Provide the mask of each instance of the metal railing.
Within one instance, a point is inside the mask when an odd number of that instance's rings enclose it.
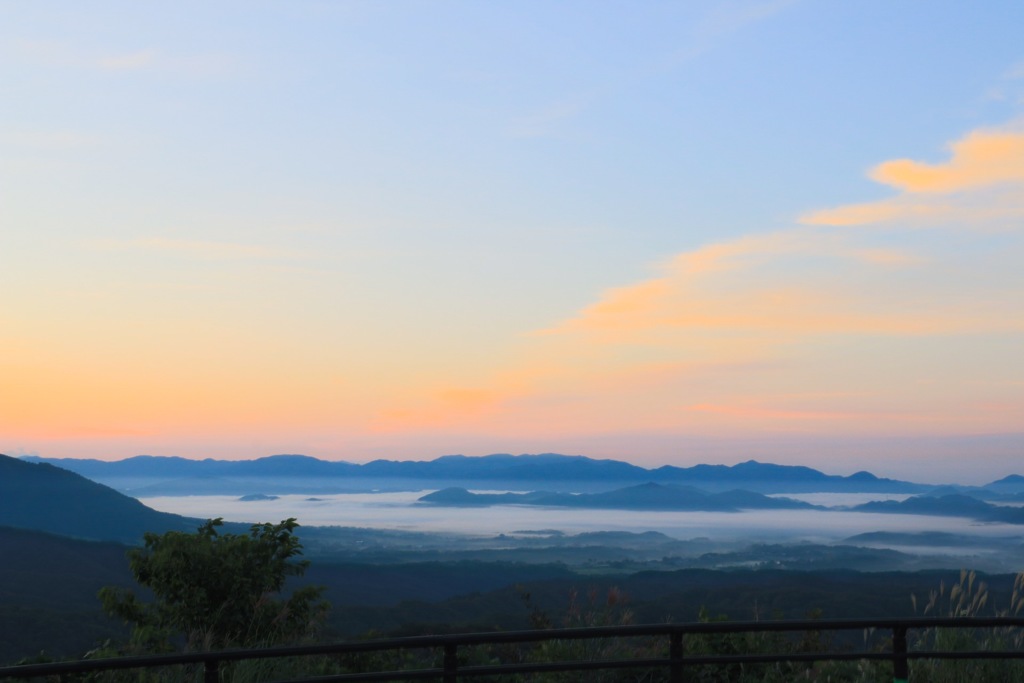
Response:
[[[908,649],[908,632],[937,628],[983,630],[1024,628],[1024,618],[973,618],[928,618],[723,622],[613,626],[411,637],[347,642],[321,645],[138,656],[23,665],[0,668],[0,679],[55,677],[59,680],[75,674],[186,665],[202,666],[204,683],[219,683],[224,665],[239,661],[322,656],[340,656],[420,650],[436,650],[439,666],[402,670],[366,671],[291,679],[287,683],[339,681],[401,681],[436,680],[452,683],[483,677],[568,672],[587,672],[632,669],[659,670],[669,683],[684,683],[689,667],[844,661],[891,661],[894,682],[907,681],[910,660],[921,659],[943,660],[1024,659],[1023,649],[941,651],[932,649]],[[856,631],[890,634],[884,649],[872,649],[711,654],[685,652],[688,637],[759,633],[834,633]],[[661,641],[660,651],[668,656],[604,658],[549,661],[522,661],[480,664],[459,664],[460,648],[568,641],[591,642],[644,637]]]

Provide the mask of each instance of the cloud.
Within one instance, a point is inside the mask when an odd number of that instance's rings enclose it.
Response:
[[[735,404],[726,405],[704,404],[696,404],[685,407],[690,412],[707,413],[746,420],[759,419],[768,419],[774,421],[838,420],[856,419],[864,416],[856,413],[845,413],[834,411],[792,410],[755,405]]]
[[[925,193],[949,193],[1005,183],[1024,183],[1024,133],[974,132],[963,139],[951,145],[952,157],[948,163],[930,165],[907,159],[901,159],[883,163],[872,171],[871,176],[874,180],[908,192]]]
[[[107,71],[131,72],[136,71],[152,71],[179,76],[204,78],[209,77],[222,77],[230,74],[238,67],[237,58],[223,53],[209,53],[186,55],[166,55],[154,49],[146,49],[133,52],[107,56],[96,60],[95,67]]]
[[[436,429],[462,422],[469,418],[478,420],[487,416],[494,415],[511,396],[511,392],[498,390],[493,387],[485,389],[460,387],[446,387],[429,392],[427,396],[413,396],[407,399],[404,406],[385,409],[376,415],[372,421],[372,429],[378,432],[400,431],[412,428],[429,428]]]
[[[851,256],[857,257],[870,264],[886,266],[901,266],[921,264],[926,260],[919,255],[902,250],[887,248],[879,248],[868,248],[858,249],[851,252]]]
[[[70,42],[35,40],[19,40],[9,48],[12,55],[30,63],[53,68],[127,73],[134,72],[157,72],[164,75],[183,76],[187,78],[217,78],[227,76],[237,71],[240,65],[237,55],[221,52],[194,53],[190,54],[172,53],[152,47],[118,52],[101,51]]]
[[[509,126],[507,132],[511,137],[520,138],[539,138],[554,135],[561,125],[582,113],[594,98],[593,95],[568,97],[553,103],[542,109],[515,121]]]
[[[304,251],[275,247],[225,242],[184,240],[177,240],[159,237],[151,237],[132,240],[92,240],[87,243],[90,247],[102,249],[139,249],[172,253],[203,260],[232,260],[255,259],[300,258],[308,256]]]
[[[1001,79],[1010,81],[1015,80],[1024,80],[1024,61],[1020,61],[1011,66],[1003,75]]]
[[[147,49],[139,51],[104,57],[98,60],[97,64],[101,69],[117,71],[131,71],[144,69],[153,65],[157,55],[156,49]]]
[[[765,0],[757,2],[723,3],[715,6],[702,15],[682,48],[675,49],[655,63],[639,68],[622,70],[626,77],[610,78],[600,86],[565,96],[513,121],[506,127],[505,134],[515,138],[542,138],[556,136],[565,129],[566,123],[576,118],[599,102],[619,96],[638,81],[677,67],[694,59],[716,47],[727,38],[744,30],[748,27],[763,22],[797,4],[798,0]]]
[[[63,151],[96,147],[103,141],[100,136],[69,130],[21,130],[8,133],[0,134],[0,145],[21,148],[51,151]]]
[[[696,59],[716,48],[729,38],[749,27],[765,21],[797,4],[797,0],[768,0],[764,2],[736,3],[720,3],[713,6],[698,20],[692,32],[683,42],[682,46],[673,50],[663,61],[656,66],[656,70],[673,69]]]
[[[951,156],[947,162],[932,164],[905,159],[887,161],[872,169],[869,175],[873,180],[901,191],[898,196],[878,201],[845,205],[813,212],[803,217],[802,222],[809,225],[849,226],[901,222],[913,225],[959,224],[972,228],[986,228],[1024,215],[1024,132],[1009,130],[978,130],[950,145]]]
[[[738,4],[723,3],[714,7],[712,11],[707,14],[699,24],[697,32],[700,42],[709,43],[723,36],[731,34],[772,17],[796,4],[796,0],[769,0],[761,2]]]
[[[610,289],[595,302],[561,324],[536,333],[540,335],[590,335],[610,343],[677,343],[679,334],[735,331],[748,333],[756,331],[814,334],[860,333],[910,335],[934,333],[978,324],[977,318],[956,315],[933,304],[919,307],[914,314],[891,306],[892,300],[875,298],[878,291],[885,284],[886,275],[879,267],[891,270],[923,264],[924,259],[905,251],[852,245],[839,238],[800,229],[708,245],[676,256],[662,269],[663,275],[630,285]]]
[[[1018,157],[1022,138],[1015,133],[978,131],[953,144],[950,160],[935,165],[902,160],[881,164],[873,176],[902,193],[886,201],[836,208],[832,226],[900,220],[888,232],[799,226],[776,232],[758,232],[680,252],[653,267],[649,277],[608,289],[560,321],[521,337],[519,350],[489,376],[464,382],[474,390],[448,389],[441,378],[431,391],[406,395],[399,410],[386,411],[380,423],[388,430],[460,430],[466,433],[517,435],[527,426],[531,433],[558,436],[599,432],[728,435],[779,432],[829,434],[899,434],[1007,431],[1016,424],[1013,412],[1024,408],[1018,357],[1024,333],[1024,271],[1024,238],[979,230],[1012,216],[1022,179]],[[909,215],[922,222],[970,221],[971,230],[943,233],[901,230]]]

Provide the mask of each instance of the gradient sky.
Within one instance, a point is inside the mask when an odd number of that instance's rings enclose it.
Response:
[[[892,476],[974,484],[1024,468],[1024,3],[908,1],[678,2],[101,2],[0,2],[0,453],[114,459],[143,453],[231,459],[298,452],[327,459],[429,459],[446,453],[561,452],[622,459],[646,465],[775,460],[846,474],[864,468]]]

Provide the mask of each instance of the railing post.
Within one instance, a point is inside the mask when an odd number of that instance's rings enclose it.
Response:
[[[219,661],[215,659],[209,659],[204,662],[204,683],[219,683]]]
[[[443,674],[443,679],[444,683],[457,683],[457,671],[458,667],[457,654],[457,646],[454,642],[444,645]]]
[[[908,683],[909,673],[907,654],[907,630],[905,626],[896,626],[893,630],[892,651],[893,649],[893,679],[894,683]]]
[[[684,654],[683,635],[681,631],[672,631],[670,634],[670,675],[669,677],[670,683],[683,683],[683,658]]]

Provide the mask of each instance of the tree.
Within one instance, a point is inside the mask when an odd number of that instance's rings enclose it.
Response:
[[[155,602],[142,602],[129,589],[106,587],[99,593],[105,612],[132,625],[132,646],[149,651],[167,651],[182,643],[187,649],[213,649],[229,647],[249,647],[293,641],[309,634],[322,620],[329,605],[321,598],[323,587],[305,586],[284,597],[282,593],[287,576],[302,576],[309,561],[293,561],[303,548],[293,531],[299,526],[293,517],[275,525],[268,523],[252,526],[248,534],[218,533],[223,519],[209,520],[192,533],[173,531],[162,534],[146,533],[144,547],[129,551],[130,567],[138,583],[153,592]]]

